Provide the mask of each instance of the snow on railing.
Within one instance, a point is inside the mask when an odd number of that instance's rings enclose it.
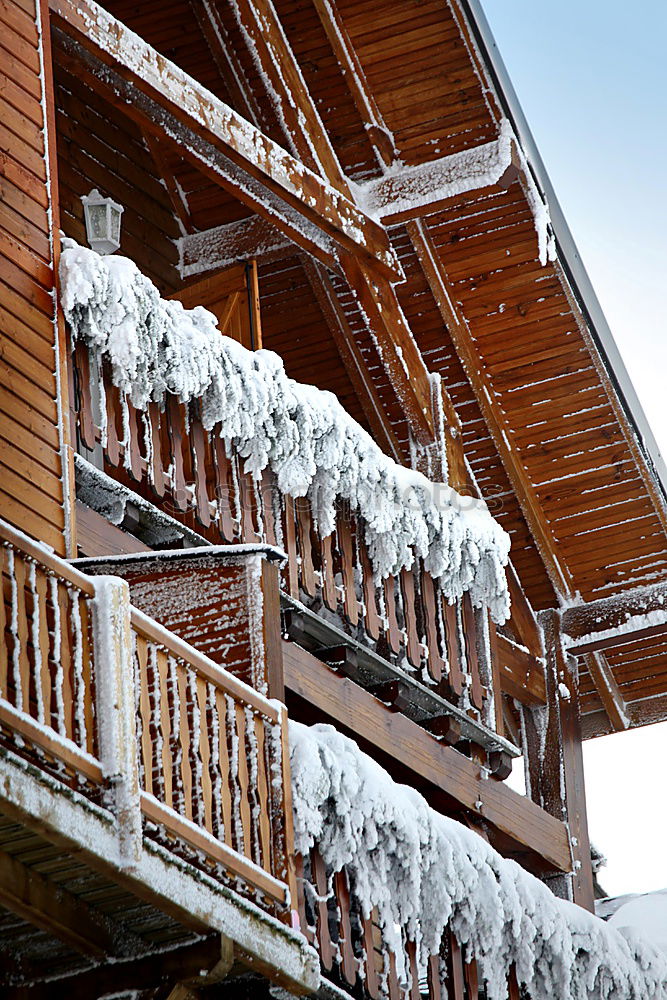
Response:
[[[134,607],[131,612],[136,680],[141,810],[154,827],[181,838],[209,864],[218,864],[256,889],[259,902],[284,914],[288,908],[288,853],[293,849],[285,817],[284,789],[289,780],[287,754],[283,755],[283,734],[286,728],[286,707],[267,699]]]
[[[667,995],[667,960],[665,955],[635,935],[623,935],[583,908],[554,896],[548,888],[516,863],[502,858],[481,836],[453,820],[436,813],[414,789],[399,785],[352,741],[329,726],[306,727],[290,721],[290,738],[296,849],[300,855],[299,905],[305,932],[318,947],[323,968],[344,986],[374,997],[381,995],[403,1000],[426,994],[432,1000],[519,999],[519,985],[530,1000],[663,1000]]]
[[[127,258],[100,256],[66,239],[61,257],[61,301],[74,338],[90,347],[97,376],[108,363],[123,406],[122,444],[131,458],[132,448],[128,401],[145,414],[144,429],[158,417],[151,404],[161,411],[172,400],[197,404],[204,430],[211,433],[228,452],[237,452],[256,481],[268,468],[284,495],[309,497],[315,528],[322,539],[335,529],[337,511],[343,503],[359,518],[376,581],[399,573],[421,558],[428,573],[438,581],[447,600],[454,602],[468,592],[475,606],[487,606],[496,621],[504,621],[510,609],[505,572],[510,540],[483,504],[402,467],[388,458],[331,394],[287,378],[281,359],[270,351],[250,352],[218,332],[215,317],[204,309],[185,310],[179,302],[163,300],[154,285]],[[102,445],[106,446],[104,383],[99,376]],[[150,452],[143,460],[161,462],[161,455]],[[138,437],[134,449],[136,461],[140,458]]]
[[[104,775],[98,757],[97,734],[94,707],[94,640],[92,627],[94,590],[92,581],[42,546],[5,522],[0,521],[0,554],[3,591],[0,609],[0,724],[9,744],[68,781],[75,781],[80,789],[90,791],[101,784]]]
[[[244,892],[288,923],[292,819],[285,790],[290,786],[285,706],[269,700],[130,604],[128,583],[114,576],[90,577],[0,519],[0,562],[3,590],[0,606],[0,743],[111,810],[118,822],[120,860],[131,865],[141,851],[142,836],[149,836],[192,861],[215,878]]]

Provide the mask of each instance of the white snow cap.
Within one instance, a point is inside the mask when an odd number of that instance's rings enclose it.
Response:
[[[662,1000],[667,997],[667,958],[639,936],[622,934],[579,906],[557,898],[542,882],[499,854],[476,833],[431,809],[419,792],[397,783],[352,741],[325,724],[309,727],[289,722],[296,849],[305,856],[315,843],[326,865],[334,872],[346,868],[351,878],[352,888],[367,917],[377,907],[387,947],[400,959],[404,936],[416,942],[422,967],[429,954],[436,952],[448,923],[469,958],[475,957],[490,1000],[506,1000],[508,971],[513,963],[532,1000]]]
[[[266,350],[252,352],[219,333],[216,317],[201,306],[187,311],[180,302],[162,299],[153,283],[130,260],[116,256],[102,257],[66,238],[60,262],[61,302],[74,337],[83,340],[100,358],[110,361],[114,384],[143,410],[152,399],[162,405],[169,391],[184,403],[199,400],[204,429],[214,430],[245,460],[245,468],[257,477],[269,465],[283,494],[309,497],[319,533],[324,538],[334,529],[337,502],[344,499],[363,520],[365,539],[377,580],[397,573],[420,556],[450,602],[468,591],[475,606],[488,606],[496,622],[503,623],[510,611],[505,571],[511,541],[481,501],[461,495],[391,461],[331,393],[288,379],[280,356]]]

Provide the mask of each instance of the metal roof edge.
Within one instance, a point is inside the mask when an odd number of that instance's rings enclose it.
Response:
[[[547,203],[560,262],[566,273],[577,301],[589,325],[591,333],[602,358],[608,367],[610,377],[620,400],[636,433],[638,444],[665,498],[667,499],[667,468],[648,420],[632,383],[560,205],[481,4],[480,0],[459,0],[468,17],[475,40],[497,91],[497,95],[521,145],[536,183]]]

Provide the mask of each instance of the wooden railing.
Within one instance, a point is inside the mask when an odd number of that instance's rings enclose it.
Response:
[[[114,577],[89,577],[0,520],[3,595],[0,652],[0,744],[109,809],[139,838],[151,837],[218,880],[246,894],[286,922],[290,920],[290,886],[292,875],[292,825],[286,708],[268,699],[129,604],[127,584]]]
[[[324,977],[355,997],[396,1000],[483,1000],[486,995],[475,960],[466,961],[461,946],[449,928],[445,931],[438,951],[420,963],[415,942],[402,935],[402,954],[398,955],[388,947],[375,911],[368,916],[364,914],[345,870],[333,873],[327,869],[318,851],[315,847],[307,858],[297,857],[297,890],[301,927],[308,940],[318,951]],[[520,1000],[521,995],[515,973],[511,968],[507,982],[509,1000]]]
[[[93,581],[4,522],[0,522],[3,599],[0,606],[0,724],[2,742],[91,794],[102,784],[102,770],[98,758],[97,728],[95,719],[94,640],[92,625],[92,602],[95,593]]]
[[[420,560],[411,568],[376,585],[360,522],[345,509],[339,510],[335,532],[322,540],[315,530],[309,501],[281,495],[267,470],[259,483],[245,472],[237,454],[228,455],[216,428],[206,433],[194,405],[187,407],[169,395],[164,411],[152,403],[146,412],[138,410],[116,389],[106,368],[103,373],[104,399],[96,400],[91,391],[91,359],[86,348],[79,343],[74,354],[75,428],[81,452],[107,472],[213,542],[263,541],[283,547],[289,558],[283,572],[283,591],[316,610],[326,608],[348,633],[428,684],[430,688],[480,722],[492,727],[498,713],[499,691],[493,691],[489,631],[468,598],[450,606]]]
[[[138,707],[137,716],[142,811],[147,819],[194,850],[207,867],[221,866],[256,889],[262,902],[286,907],[290,865],[291,816],[286,811],[285,790],[290,783],[286,749],[286,708],[269,701],[133,607],[132,620]]]

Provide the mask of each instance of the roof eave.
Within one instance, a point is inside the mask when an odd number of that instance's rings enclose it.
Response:
[[[623,407],[635,432],[638,444],[663,494],[667,500],[667,467],[621,356],[563,213],[484,12],[480,0],[461,0],[484,62],[494,82],[498,98],[520,142],[536,183],[548,206],[560,263],[564,269],[580,307],[588,322],[591,333]]]

